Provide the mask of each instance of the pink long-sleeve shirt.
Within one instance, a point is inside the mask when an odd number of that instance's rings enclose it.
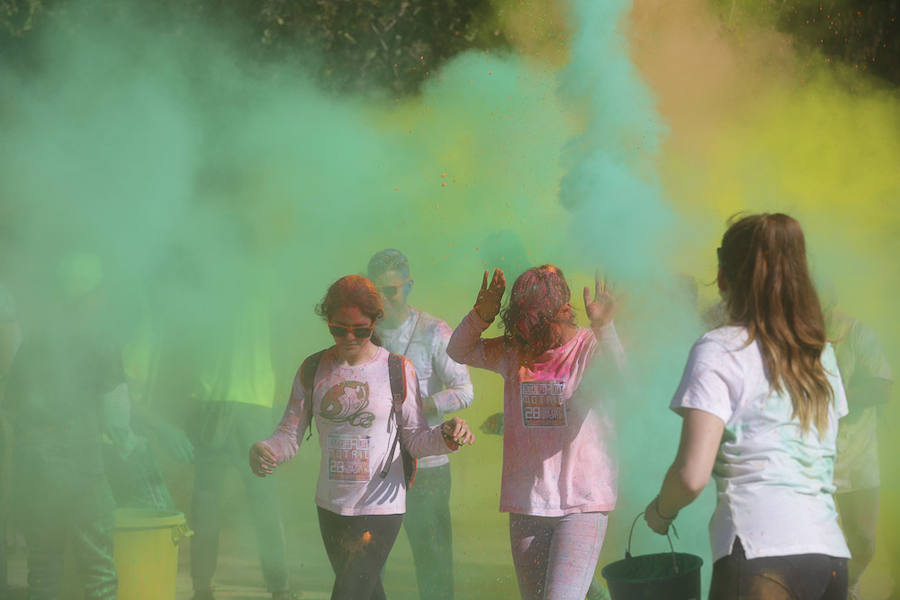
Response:
[[[333,347],[323,352],[317,370],[311,402],[321,451],[321,460],[315,501],[319,507],[341,515],[369,515],[400,514],[406,512],[404,476],[399,447],[395,454],[386,477],[379,476],[387,460],[395,434],[388,366],[389,352],[381,347],[369,362],[352,366],[338,361]],[[403,404],[400,426],[401,443],[415,458],[450,453],[438,426],[429,428],[422,410],[415,371],[410,361],[403,358],[407,395]],[[279,465],[296,454],[307,427],[309,406],[298,368],[289,403],[274,434],[263,442],[275,453]]]
[[[611,416],[606,408],[611,400],[599,388],[603,385],[592,376],[590,385],[581,386],[591,361],[607,359],[614,365],[622,365],[624,354],[613,326],[609,324],[597,337],[592,330],[580,328],[568,342],[541,355],[532,367],[521,366],[517,350],[503,342],[502,338],[482,339],[481,334],[489,325],[473,311],[468,314],[454,332],[447,349],[448,355],[458,362],[494,371],[504,376],[504,443],[500,506],[501,512],[553,517],[574,513],[609,511],[615,507],[617,491],[617,470],[613,452],[614,433]]]

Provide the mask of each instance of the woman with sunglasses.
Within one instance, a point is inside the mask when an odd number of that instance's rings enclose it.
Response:
[[[375,286],[365,277],[349,274],[331,285],[316,312],[326,320],[335,344],[321,353],[313,380],[311,395],[304,387],[301,367],[294,381],[290,401],[273,436],[252,446],[249,463],[254,473],[263,478],[296,453],[310,419],[309,410],[314,416],[322,454],[316,496],[321,535],[335,574],[331,600],[381,600],[386,598],[380,574],[401,527],[406,498],[405,475],[400,453],[391,451],[398,427],[393,416],[392,393],[389,371],[389,352],[378,345],[373,330],[383,313],[382,304]],[[455,418],[429,429],[421,406],[414,368],[409,361],[401,357],[406,393],[399,424],[399,442],[414,458],[448,453],[475,440],[464,420]]]
[[[606,284],[596,280],[593,299],[588,288],[583,291],[585,308],[591,328],[577,327],[568,286],[561,270],[550,264],[525,271],[514,283],[507,308],[499,311],[506,281],[502,271],[496,270],[489,285],[486,271],[474,307],[453,333],[447,352],[455,361],[500,373],[504,379],[504,432],[500,511],[509,513],[510,544],[522,600],[584,600],[592,581],[606,531],[608,513],[616,503],[616,468],[610,446],[614,432],[603,401],[608,400],[601,371],[589,367],[608,365],[617,369],[625,358],[612,321],[616,303]],[[503,322],[504,336],[487,339],[480,337],[499,313]]]
[[[827,342],[822,310],[808,271],[803,231],[797,221],[784,214],[747,215],[733,223],[723,236],[719,252],[718,286],[727,306],[728,323],[705,334],[692,348],[682,380],[669,406],[683,418],[681,439],[674,463],[667,472],[659,495],[647,506],[645,517],[652,530],[664,535],[680,510],[698,497],[712,475],[716,481],[719,498],[709,526],[714,561],[710,600],[842,600],[847,597],[849,552],[839,525],[834,498],[833,471],[839,418],[847,414],[847,403],[833,348]]]

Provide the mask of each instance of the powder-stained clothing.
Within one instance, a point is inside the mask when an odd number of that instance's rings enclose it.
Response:
[[[847,414],[847,403],[833,348],[827,344],[821,359],[833,392],[833,402],[829,402],[827,429],[819,433],[814,425],[805,433],[795,416],[790,398],[785,392],[775,392],[766,373],[758,341],[747,344],[748,335],[745,327],[725,326],[708,332],[693,346],[679,387],[670,405],[677,413],[684,408],[699,409],[719,417],[725,425],[713,471],[718,491],[718,501],[710,525],[713,560],[717,560],[730,554],[736,537],[740,537],[747,558],[809,554],[823,554],[835,557],[850,557],[840,526],[834,500],[833,470],[838,419]]]
[[[834,480],[838,493],[843,493],[879,487],[880,482],[877,435],[878,406],[860,406],[857,399],[848,393],[849,415],[840,421],[838,433]],[[831,320],[837,334],[834,345],[838,365],[845,388],[852,389],[854,382],[869,379],[893,380],[891,369],[874,333],[858,321],[847,316],[834,313]]]
[[[736,540],[731,554],[714,562],[708,600],[738,600],[753,599],[776,600],[848,600],[848,559],[817,554],[747,558],[740,540]]]
[[[624,353],[612,323],[605,328],[597,338],[592,330],[582,328],[566,343],[541,355],[530,368],[520,365],[518,351],[508,344],[498,353],[489,357],[485,350],[485,342],[496,343],[500,340],[483,340],[480,336],[489,325],[472,310],[454,332],[447,350],[451,357],[462,363],[500,373],[504,378],[504,447],[500,505],[500,511],[538,516],[555,517],[573,513],[610,511],[615,507],[617,490],[617,469],[613,454],[614,432],[611,416],[606,408],[611,398],[596,387],[592,376],[590,386],[582,386],[582,381],[593,361],[603,360],[618,364],[624,363]]]
[[[445,322],[420,310],[410,308],[408,318],[397,328],[378,327],[377,331],[383,346],[391,352],[406,356],[413,364],[418,380],[420,395],[433,401],[438,413],[428,420],[429,427],[443,423],[445,414],[466,408],[471,405],[474,394],[467,367],[454,361],[447,355],[446,351],[452,332]],[[444,455],[422,458],[418,463],[418,469],[425,469],[447,464],[450,460]]]
[[[604,540],[608,522],[608,513],[602,512],[574,513],[559,517],[540,517],[510,513],[509,518],[509,531],[512,553],[522,600],[585,600],[591,585]]]
[[[373,359],[358,365],[341,364],[333,347],[322,353],[317,370],[311,403],[307,400],[299,368],[293,384],[290,400],[275,434],[264,441],[274,453],[279,464],[295,456],[307,426],[309,409],[313,410],[321,453],[321,459],[316,496],[316,505],[339,515],[379,515],[404,513],[406,509],[406,494],[401,454],[397,450],[385,478],[380,475],[386,463],[397,426],[393,417],[387,350],[379,347]],[[415,371],[411,362],[403,358],[407,395],[402,405],[400,424],[400,443],[415,457],[450,453],[439,427],[429,428],[422,411]]]
[[[384,566],[398,534],[403,518],[403,514],[346,516],[336,514],[318,507],[317,511],[321,535],[328,557],[335,575],[335,580],[330,598],[334,600],[386,600],[382,579]]]

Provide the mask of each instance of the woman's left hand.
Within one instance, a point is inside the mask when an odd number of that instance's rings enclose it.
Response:
[[[472,445],[474,442],[474,435],[465,420],[455,417],[444,422],[441,426],[441,432],[448,447],[454,450],[463,445]]]
[[[647,506],[644,512],[644,518],[651,530],[661,535],[667,535],[669,527],[674,519],[666,519],[659,513],[657,504],[658,500],[658,496]]]

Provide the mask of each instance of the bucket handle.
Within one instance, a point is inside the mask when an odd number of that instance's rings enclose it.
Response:
[[[631,552],[631,546],[634,529],[638,521],[645,513],[645,511],[641,511],[635,518],[630,528],[625,556],[627,560],[633,558]],[[679,571],[673,543],[670,535],[667,531],[666,536],[670,547],[674,571],[677,575]],[[678,535],[674,523],[669,524],[677,539]]]

